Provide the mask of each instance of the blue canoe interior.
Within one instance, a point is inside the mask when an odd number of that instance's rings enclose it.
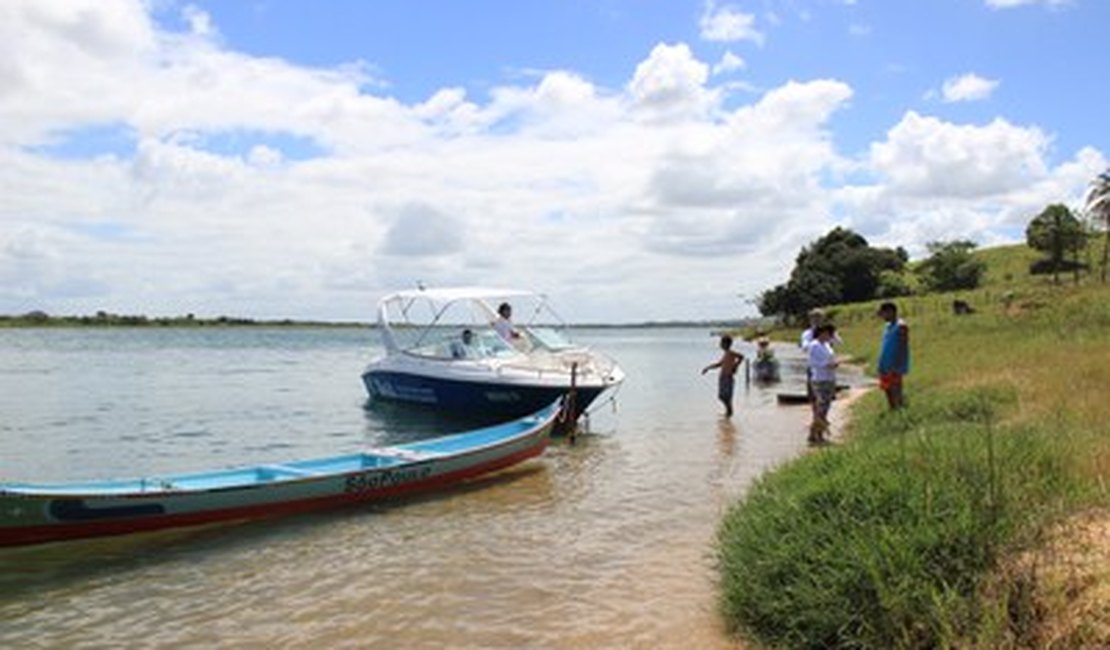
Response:
[[[324,458],[265,464],[203,472],[118,480],[56,483],[0,483],[0,494],[54,496],[91,496],[132,495],[201,492],[247,488],[308,479],[316,479],[378,469],[392,469],[439,459],[448,459],[503,443],[507,440],[533,432],[539,427],[550,425],[558,414],[559,404],[554,403],[531,415],[497,425],[416,442]]]

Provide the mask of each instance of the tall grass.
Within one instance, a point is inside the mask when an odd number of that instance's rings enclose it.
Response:
[[[1093,504],[1110,504],[1105,478],[1110,475],[1106,390],[1110,375],[1110,290],[1102,286],[1048,287],[1032,282],[1010,294],[985,290],[974,296],[975,315],[955,317],[948,308],[953,296],[931,296],[903,302],[911,328],[913,367],[907,387],[908,409],[891,413],[879,395],[870,395],[856,406],[849,443],[808,455],[764,477],[725,517],[718,532],[722,609],[734,629],[767,646],[797,648],[872,648],[989,645],[1030,635],[1019,627],[1036,624],[1020,600],[1027,591],[1002,588],[985,597],[984,582],[998,572],[1002,559],[1038,545],[1048,527]],[[871,365],[880,328],[872,305],[839,308],[837,315],[849,353]]]

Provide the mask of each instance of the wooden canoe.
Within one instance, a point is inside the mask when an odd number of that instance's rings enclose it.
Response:
[[[207,524],[215,522],[273,517],[382,499],[443,487],[524,461],[543,452],[559,413],[559,404],[552,404],[537,413],[498,425],[417,442],[325,458],[251,466],[197,473],[123,480],[49,484],[0,483],[0,546],[13,546]]]
[[[776,398],[778,403],[783,405],[804,404],[809,403],[810,399],[809,395],[803,390],[794,392],[786,391],[777,393]],[[851,387],[846,384],[839,384],[835,387],[838,393]]]

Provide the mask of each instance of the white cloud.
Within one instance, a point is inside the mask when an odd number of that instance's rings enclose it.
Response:
[[[275,149],[264,145],[256,145],[250,149],[247,159],[251,164],[260,167],[272,167],[280,164],[284,161],[281,151]]]
[[[493,101],[486,110],[480,112],[486,126],[501,125],[512,123],[532,134],[560,138],[580,136],[612,121],[620,110],[615,99],[600,96],[593,85],[579,76],[565,71],[552,71],[542,76],[536,85],[529,87],[503,87],[492,90]]]
[[[950,124],[933,117],[922,116],[911,111],[888,132],[887,141],[872,145],[870,162],[878,172],[888,179],[892,189],[899,192],[928,196],[984,197],[1012,191],[1044,176],[1047,172],[1044,160],[1050,139],[1038,129],[1019,127],[999,118],[984,126]]]
[[[906,246],[912,255],[924,254],[924,242],[962,238],[989,245],[1013,240],[1006,232],[1020,231],[1045,205],[1080,195],[1085,185],[1106,163],[1106,157],[1090,148],[1079,151],[1073,159],[1051,169],[1045,162],[1050,139],[1037,128],[1016,126],[1000,119],[981,126],[951,123],[910,112],[888,132],[886,140],[872,146],[868,169],[878,177],[874,185],[847,186],[832,192],[854,226],[880,244]]]
[[[95,0],[76,0],[70,3],[54,2],[0,2],[0,77],[0,143],[34,144],[41,142],[49,131],[78,123],[109,121],[136,101],[136,84],[141,84],[142,77],[139,73],[157,54],[157,34],[139,2],[99,2]]]
[[[571,70],[553,70],[491,87],[479,97],[451,85],[410,104],[383,94],[364,63],[318,68],[236,52],[221,42],[211,17],[196,9],[182,32],[166,32],[145,12],[160,2],[9,0],[0,4],[0,293],[0,311],[96,312],[369,319],[373,297],[420,280],[430,284],[505,283],[547,291],[571,320],[643,320],[736,314],[738,292],[755,293],[782,280],[798,248],[847,219],[871,236],[906,245],[971,224],[986,241],[1030,207],[1081,192],[1107,162],[1094,150],[1053,169],[1047,165],[1050,136],[1033,127],[999,121],[979,126],[950,123],[908,112],[863,161],[852,162],[836,149],[833,127],[855,90],[837,79],[798,80],[730,95],[734,87],[710,76],[741,65],[727,53],[712,67],[684,43],[658,44],[616,87],[606,88]],[[64,145],[74,134],[100,124],[128,134],[128,147],[90,156],[57,157],[41,144]],[[849,171],[874,178],[874,184],[840,188],[837,179]],[[265,135],[226,150],[217,145],[244,133]],[[285,148],[288,140],[306,144],[312,155],[298,157]],[[738,11],[708,6],[706,16],[733,16]]]
[[[191,33],[198,36],[209,38],[219,35],[213,24],[210,15],[194,5],[185,5],[182,11],[183,17],[189,26]]]
[[[958,77],[951,78],[945,81],[942,88],[942,96],[944,101],[949,103],[973,101],[988,99],[999,85],[999,81],[987,79],[973,73],[969,73]]]
[[[993,9],[1005,9],[1028,5],[1042,5],[1050,7],[1057,7],[1072,4],[1073,0],[985,0],[986,5]]]
[[[673,145],[660,159],[650,182],[653,209],[664,215],[649,231],[649,240],[654,249],[680,255],[725,254],[765,246],[783,230],[802,223],[805,231],[821,227],[812,217],[822,212],[822,173],[845,164],[833,149],[827,123],[835,111],[844,106],[853,93],[847,85],[830,79],[806,83],[793,82],[765,94],[756,104],[736,110],[719,126],[691,126],[675,136]]]
[[[300,134],[341,150],[357,131],[373,130],[373,135],[390,140],[409,139],[420,127],[390,100],[362,94],[360,88],[371,81],[361,66],[344,66],[334,69],[316,69],[294,65],[279,59],[251,57],[227,50],[212,39],[217,33],[208,16],[191,5],[182,10],[191,31],[182,34],[159,31],[145,11],[147,4],[138,0],[109,2],[78,0],[74,2],[13,1],[0,4],[0,80],[7,82],[0,91],[0,143],[34,146],[75,127],[118,121],[131,125],[141,137],[166,137],[181,130],[251,128]]]
[[[744,13],[734,6],[726,5],[719,7],[711,0],[706,3],[699,21],[700,35],[704,40],[718,42],[734,42],[746,40],[762,45],[764,41],[764,35],[755,28],[755,15]]]
[[[424,203],[414,202],[400,207],[395,212],[392,223],[386,232],[380,251],[388,255],[424,257],[429,256],[440,256],[458,252],[464,248],[464,228],[459,220]]]
[[[745,61],[740,57],[730,51],[726,51],[718,63],[713,66],[712,73],[714,76],[722,74],[726,74],[738,70],[743,69],[746,65]]]
[[[628,92],[636,107],[650,112],[656,116],[689,116],[702,113],[715,101],[715,95],[705,87],[709,74],[709,66],[696,59],[687,45],[680,43],[675,45],[659,44],[653,49],[648,58],[637,66],[633,77],[628,86]]]

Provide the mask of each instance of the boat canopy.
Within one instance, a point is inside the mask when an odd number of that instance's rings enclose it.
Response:
[[[531,300],[535,304],[529,310],[533,316],[544,311],[552,313],[545,295],[527,290],[477,286],[441,288],[423,288],[396,292],[383,297],[379,302],[377,319],[383,342],[388,352],[392,354],[425,342],[427,334],[436,328],[460,325],[489,326],[498,316],[495,302],[524,298]],[[426,331],[416,334],[416,341],[401,342],[397,336],[403,332],[409,338],[414,328]]]
[[[382,298],[380,302],[398,301],[427,300],[439,303],[451,302],[461,300],[522,297],[541,295],[527,290],[474,286],[460,287],[433,288],[406,290],[393,293]]]

